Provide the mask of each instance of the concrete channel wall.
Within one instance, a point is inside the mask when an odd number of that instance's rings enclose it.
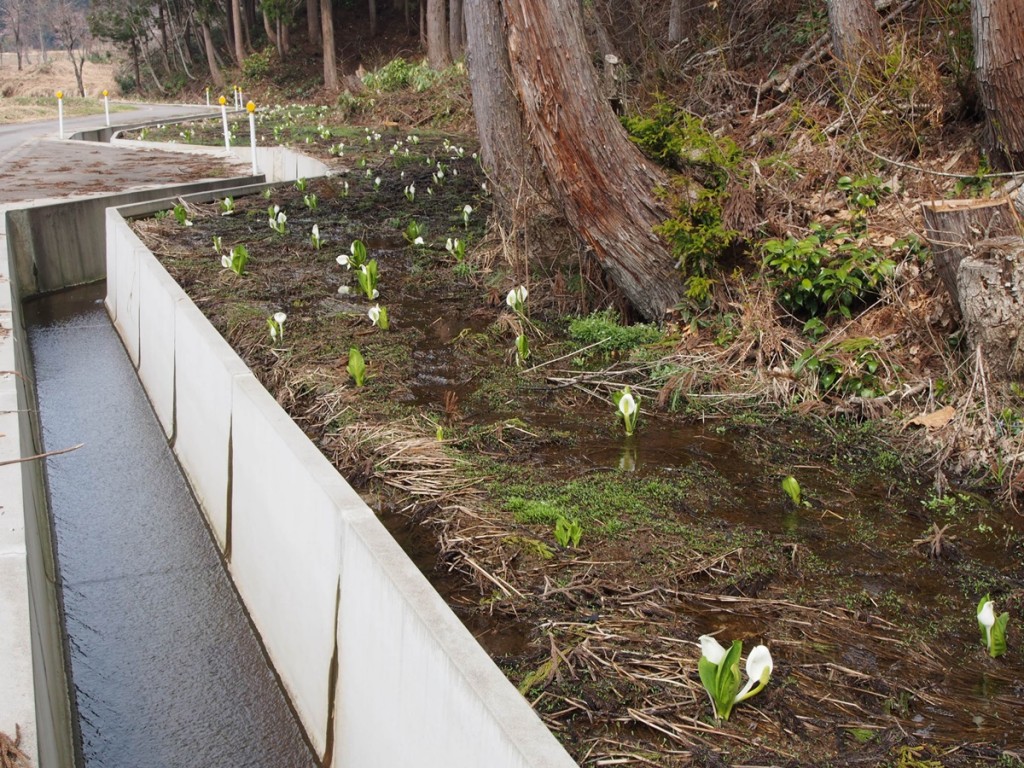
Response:
[[[123,218],[150,212],[167,204],[107,210],[108,309],[226,558],[232,577],[310,739],[325,765],[366,768],[411,765],[444,768],[567,768],[576,765],[397,544],[369,508],[291,420],[130,229]]]
[[[20,297],[4,235],[7,220],[0,214],[0,436],[0,531],[0,730],[11,738],[20,737],[19,747],[34,767],[61,768],[75,764],[70,705],[63,653],[63,638],[57,606],[56,575],[41,461],[24,460],[40,453],[27,341],[22,329]]]

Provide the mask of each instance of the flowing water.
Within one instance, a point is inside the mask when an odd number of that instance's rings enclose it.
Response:
[[[46,467],[79,739],[79,763],[87,768],[211,766],[314,766],[316,761],[266,659],[127,356],[101,304],[106,288],[97,284],[28,302],[25,307],[45,449],[51,451],[83,443],[79,450],[48,459]]]

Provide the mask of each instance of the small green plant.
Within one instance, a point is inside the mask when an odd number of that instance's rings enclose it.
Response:
[[[232,247],[229,253],[223,255],[221,263],[223,267],[230,270],[239,276],[242,276],[246,265],[249,259],[249,254],[246,246],[240,244]]]
[[[462,264],[465,258],[466,246],[465,241],[458,238],[448,238],[446,242],[446,251],[454,257],[456,261],[456,264]]]
[[[310,240],[315,250],[320,250],[323,243],[320,233],[318,225],[314,224],[311,230]]]
[[[844,194],[849,206],[862,211],[866,211],[877,206],[883,196],[891,193],[891,187],[879,177],[874,175],[860,177],[842,176],[837,181],[837,186]]]
[[[416,220],[411,220],[405,229],[404,236],[409,243],[415,246],[422,246],[426,244],[423,236],[424,231],[421,225]]]
[[[528,340],[525,334],[520,334],[516,337],[515,344],[515,354],[517,366],[522,366],[530,356],[530,352]]]
[[[193,226],[193,222],[189,219],[186,206],[182,203],[179,203],[175,205],[172,213],[175,220],[179,225],[187,227]]]
[[[222,237],[219,235],[214,235],[212,239],[213,247],[215,254],[220,255],[222,247]]]
[[[367,299],[374,300],[379,297],[379,292],[377,288],[378,279],[377,260],[371,259],[367,263],[360,266],[357,275],[357,280],[359,285]]]
[[[792,373],[798,375],[805,371],[816,377],[816,389],[822,395],[835,393],[864,397],[875,397],[881,390],[880,374],[884,372],[884,363],[878,352],[878,341],[867,337],[854,337],[838,342],[831,342],[804,350],[792,366]]]
[[[987,197],[993,192],[992,171],[987,159],[983,156],[975,173],[970,175],[959,177],[954,186],[954,194],[958,197],[971,197],[978,198]]]
[[[987,593],[979,603],[977,611],[978,622],[984,644],[990,656],[996,658],[1006,653],[1006,632],[1009,616],[1006,611],[997,617],[994,608],[994,603]]]
[[[295,180],[294,184],[294,188],[301,193],[305,193],[308,187],[308,183],[306,179],[302,177],[300,177]]]
[[[700,679],[711,700],[716,717],[727,721],[734,706],[761,691],[768,683],[774,665],[769,651],[765,645],[758,645],[750,652],[746,664],[747,682],[741,691],[739,664],[742,653],[742,641],[734,640],[728,651],[720,645],[716,639],[708,635],[699,637],[702,653],[698,666]]]
[[[624,351],[659,341],[662,335],[657,326],[639,323],[625,327],[619,323],[614,309],[609,309],[594,313],[586,317],[574,318],[569,325],[569,336],[576,342],[586,346],[595,345],[603,352]]]
[[[366,366],[365,361],[361,353],[358,348],[352,347],[349,351],[349,358],[347,366],[347,370],[357,387],[361,387],[365,384]]]
[[[367,261],[367,250],[363,241],[356,239],[351,245],[349,254],[342,253],[336,258],[336,262],[347,269],[353,268],[359,270]]]
[[[638,400],[633,395],[629,386],[626,386],[620,391],[613,393],[612,398],[618,412],[622,417],[626,436],[632,436],[634,433],[639,412]]]
[[[470,217],[473,211],[472,205],[467,204],[462,207],[461,215],[465,228],[468,228],[469,222]]]
[[[267,324],[272,343],[279,343],[283,340],[284,330],[284,326],[287,316],[285,312],[278,312],[267,318]]]
[[[274,205],[268,208],[268,224],[272,230],[279,234],[285,234],[287,227],[287,217],[284,211],[278,205]]]
[[[528,291],[525,286],[521,285],[510,290],[506,297],[506,304],[518,315],[525,315],[525,303],[528,296]]]
[[[368,316],[372,324],[382,330],[389,330],[389,322],[387,309],[378,304],[371,307],[368,311]]]
[[[308,193],[303,196],[303,200],[308,210],[313,211],[318,207],[318,199],[316,193]]]
[[[220,201],[220,211],[222,216],[228,216],[234,214],[235,211],[233,198],[229,196]]]
[[[554,533],[556,540],[561,547],[567,548],[571,545],[574,549],[578,547],[582,536],[582,526],[578,520],[559,516],[555,523],[554,529]]]
[[[242,63],[242,74],[248,82],[256,82],[263,81],[269,74],[271,70],[271,60],[275,50],[271,46],[260,51],[254,51],[249,53]]]
[[[838,313],[849,320],[854,309],[876,296],[883,282],[894,273],[895,264],[849,233],[813,225],[811,234],[804,238],[770,239],[761,244],[770,284],[777,290],[779,303],[799,318],[828,317]]]
[[[783,490],[791,500],[794,505],[800,506],[802,502],[802,491],[799,483],[794,476],[787,476],[781,484]]]
[[[406,186],[404,190],[404,194],[406,198],[410,203],[414,202],[416,194],[416,188],[414,182]]]

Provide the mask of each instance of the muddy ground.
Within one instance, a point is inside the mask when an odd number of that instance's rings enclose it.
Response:
[[[488,223],[489,200],[468,138],[383,129],[329,133],[309,140],[334,167],[333,177],[234,201],[191,207],[180,212],[135,223],[140,235],[302,428],[366,498],[578,761],[584,765],[1017,766],[1024,744],[1017,716],[1024,701],[1024,661],[1017,618],[1011,618],[1008,654],[993,661],[980,644],[974,608],[986,592],[1014,617],[1024,608],[1024,543],[1012,508],[966,489],[937,493],[906,438],[874,422],[795,415],[770,407],[702,411],[699,393],[680,395],[671,353],[687,341],[680,335],[623,331],[611,316],[589,315],[607,297],[594,275],[554,244],[536,244],[529,264],[504,259],[512,249]],[[697,674],[699,634],[769,646],[776,664],[768,689],[738,707],[728,722],[716,721]],[[335,261],[359,238],[379,267],[378,298],[363,297],[353,273]],[[639,397],[642,413],[636,435],[626,438],[609,396],[627,383]],[[221,266],[222,254],[244,244],[252,257],[241,277]],[[524,314],[511,311],[504,298],[518,284],[530,288]],[[366,361],[366,383],[357,387],[347,370],[355,347]],[[804,494],[797,505],[779,487],[788,474],[798,478]],[[267,208],[276,205],[287,214],[284,234],[271,231]],[[374,326],[366,313],[374,304],[387,308],[390,331]],[[283,341],[270,338],[267,317],[286,312]],[[579,527],[576,546],[555,535],[560,519]],[[531,356],[517,365],[514,340],[523,334]],[[461,260],[445,248],[448,238],[469,242]],[[414,245],[409,222],[420,224],[424,245]],[[320,250],[309,239],[313,223],[320,229]]]

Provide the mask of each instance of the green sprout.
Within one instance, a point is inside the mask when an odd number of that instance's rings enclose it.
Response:
[[[578,520],[574,519],[570,519],[560,515],[555,522],[554,533],[556,540],[561,547],[568,548],[571,544],[573,548],[578,548],[582,534],[582,526]]]
[[[525,334],[520,334],[516,337],[515,344],[515,348],[516,362],[517,366],[521,366],[530,356],[530,352],[528,340]]]
[[[187,207],[183,203],[179,203],[174,206],[173,215],[177,223],[182,226],[189,227],[193,226],[192,222],[188,217]]]
[[[315,250],[320,250],[323,242],[321,238],[318,225],[316,224],[312,225],[310,240]]]
[[[377,288],[378,277],[377,266],[377,261],[373,259],[360,267],[357,273],[357,280],[367,299],[372,300],[376,299],[379,295]]]
[[[305,178],[299,177],[294,183],[295,189],[302,193],[306,191],[308,184]]]
[[[224,268],[229,269],[237,275],[242,276],[245,267],[249,259],[249,254],[247,249],[244,245],[240,244],[231,248],[230,253],[222,256],[221,264]]]
[[[799,482],[792,476],[787,476],[781,483],[782,488],[796,506],[800,506],[802,502],[802,491]]]
[[[352,347],[349,351],[349,358],[347,368],[348,373],[352,376],[356,386],[360,387],[364,386],[366,369],[365,361],[358,348]]]
[[[220,209],[222,217],[232,215],[235,211],[233,198],[229,196],[220,201]]]
[[[309,210],[312,211],[316,209],[318,205],[318,199],[316,193],[309,193],[304,195],[303,199],[304,203]]]

